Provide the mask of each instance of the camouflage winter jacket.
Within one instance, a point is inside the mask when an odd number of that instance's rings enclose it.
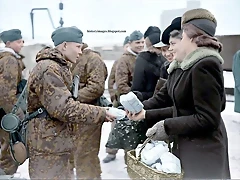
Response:
[[[47,47],[39,52],[36,57],[37,64],[32,71],[28,80],[28,110],[30,113],[35,111],[41,107],[45,108],[48,114],[47,116],[42,116],[32,119],[29,124],[28,141],[30,156],[33,152],[35,155],[40,154],[65,153],[70,153],[73,149],[75,136],[78,131],[74,131],[73,124],[101,124],[104,122],[106,114],[105,109],[98,107],[81,103],[73,100],[70,90],[72,83],[72,74],[69,67],[70,63],[66,61],[58,50]]]
[[[131,87],[133,78],[135,64],[136,60],[136,56],[129,52],[125,52],[122,56],[118,61],[116,69],[115,78],[117,88],[117,92],[119,95],[126,94],[131,91]]]
[[[11,112],[12,109],[14,105],[17,101],[17,95],[18,93],[17,88],[22,77],[22,72],[25,68],[24,64],[23,64],[22,60],[24,57],[15,53],[12,49],[8,48],[3,48],[1,49],[0,50],[0,107],[2,107],[5,111],[7,113]],[[22,113],[20,113],[22,119]]]
[[[91,104],[95,105],[97,102],[98,98],[99,98],[103,95],[105,88],[105,81],[108,75],[107,68],[104,62],[101,58],[100,54],[94,51],[89,49],[85,49],[75,65],[73,67],[72,72],[73,76],[75,75],[79,75],[80,79],[80,87],[78,93],[78,98],[77,100],[83,103]]]
[[[116,68],[118,61],[119,60],[115,60],[115,62],[114,62],[112,67],[111,70],[108,81],[108,89],[112,103],[115,99],[116,101],[116,90],[117,92],[115,78]]]

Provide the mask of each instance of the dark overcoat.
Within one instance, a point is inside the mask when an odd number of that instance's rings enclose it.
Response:
[[[230,177],[228,153],[228,142],[227,135],[224,123],[221,117],[221,113],[225,108],[226,99],[225,98],[223,72],[222,66],[223,60],[220,55],[216,51],[205,48],[199,48],[187,56],[181,64],[176,61],[172,62],[168,70],[170,74],[168,79],[163,88],[155,96],[148,100],[143,102],[145,109],[160,109],[158,110],[146,110],[146,121],[151,121],[151,119],[165,119],[164,126],[168,135],[174,139],[173,153],[181,160],[182,167],[185,173],[184,178],[193,179],[229,179]],[[173,107],[165,108],[173,105]]]

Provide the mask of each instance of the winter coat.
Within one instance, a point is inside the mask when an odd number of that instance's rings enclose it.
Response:
[[[116,84],[117,88],[117,92],[119,95],[126,94],[131,91],[131,89],[133,78],[134,71],[136,59],[136,55],[133,54],[133,53],[126,51],[118,61],[116,68],[115,77]]]
[[[234,91],[235,103],[234,111],[240,113],[240,50],[238,51],[237,51],[233,58],[233,65],[232,69],[235,83]]]
[[[72,84],[72,75],[70,68],[71,63],[65,60],[61,52],[54,48],[54,49],[46,47],[37,54],[36,58],[37,64],[32,71],[28,80],[28,110],[30,114],[43,107],[48,113],[40,115],[30,121],[28,127],[28,143],[30,159],[33,155],[56,154],[68,154],[72,152],[74,148],[76,136],[78,131],[73,128],[73,124],[103,124],[106,114],[103,108],[85,104],[73,100],[71,92],[70,92]]]
[[[163,65],[161,67],[160,74],[160,78],[167,79],[168,78],[168,74],[167,69],[169,68],[170,62],[169,61],[165,61]]]
[[[146,100],[153,96],[155,88],[156,85],[160,75],[161,66],[163,65],[166,60],[165,59],[162,55],[158,56],[157,54],[146,51],[147,52],[142,52],[137,56],[134,73],[132,86],[131,87],[131,91],[137,91],[141,92],[143,100]]]
[[[181,160],[182,167],[184,171],[184,178],[193,179],[229,179],[230,177],[228,153],[228,141],[225,126],[220,114],[225,108],[226,99],[224,89],[223,71],[222,67],[223,59],[216,51],[205,48],[199,48],[191,53],[180,63],[173,61],[168,69],[169,75],[167,82],[161,90],[152,98],[143,102],[145,109],[155,109],[162,108],[157,112],[146,111],[146,119],[157,118],[159,114],[168,116],[172,113],[174,117],[170,118],[166,118],[164,124],[165,130],[169,137],[174,139],[173,153]],[[172,112],[171,112],[169,108],[164,108],[173,105]]]
[[[80,79],[80,85],[78,93],[78,98],[76,99],[83,103],[96,105],[99,98],[103,95],[105,88],[105,81],[107,77],[108,73],[107,72],[107,68],[99,53],[89,49],[84,49],[82,54],[79,58],[72,71],[73,76],[78,75],[79,75]]]
[[[108,81],[108,89],[112,103],[115,99],[116,101],[116,90],[117,92],[116,87],[115,76],[117,64],[118,62],[118,60],[115,60],[111,69],[111,70]]]
[[[1,49],[0,50],[0,107],[7,113],[11,112],[12,109],[14,105],[17,101],[17,95],[19,95],[18,88],[19,85],[22,79],[22,72],[25,68],[22,59],[25,58],[21,55],[16,54],[12,49],[8,48],[3,48]],[[22,119],[24,116],[23,111],[19,109],[17,115],[19,115]]]

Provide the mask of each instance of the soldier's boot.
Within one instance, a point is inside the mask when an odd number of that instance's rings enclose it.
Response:
[[[108,153],[108,154],[103,160],[104,163],[108,163],[115,160],[116,159],[116,155],[118,151],[118,149],[114,149],[106,148],[106,153]],[[111,129],[112,131],[116,123],[115,121],[111,123]]]
[[[12,174],[16,173],[18,166],[16,162],[13,159],[10,154],[9,148],[9,144],[8,141],[9,137],[8,133],[7,133],[1,129],[0,130],[0,135],[1,149],[0,162],[0,166],[6,175],[14,175]]]
[[[103,160],[104,163],[108,163],[115,160],[116,159],[116,155],[114,154],[108,154]]]

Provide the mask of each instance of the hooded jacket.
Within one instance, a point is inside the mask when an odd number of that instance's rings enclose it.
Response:
[[[157,54],[148,51],[144,52],[141,52],[138,56],[136,60],[135,70],[134,72],[133,81],[131,89],[133,91],[137,91],[141,92],[143,100],[146,100],[153,96],[156,85],[160,75],[161,68],[164,63],[166,60],[162,55],[158,56]]]

